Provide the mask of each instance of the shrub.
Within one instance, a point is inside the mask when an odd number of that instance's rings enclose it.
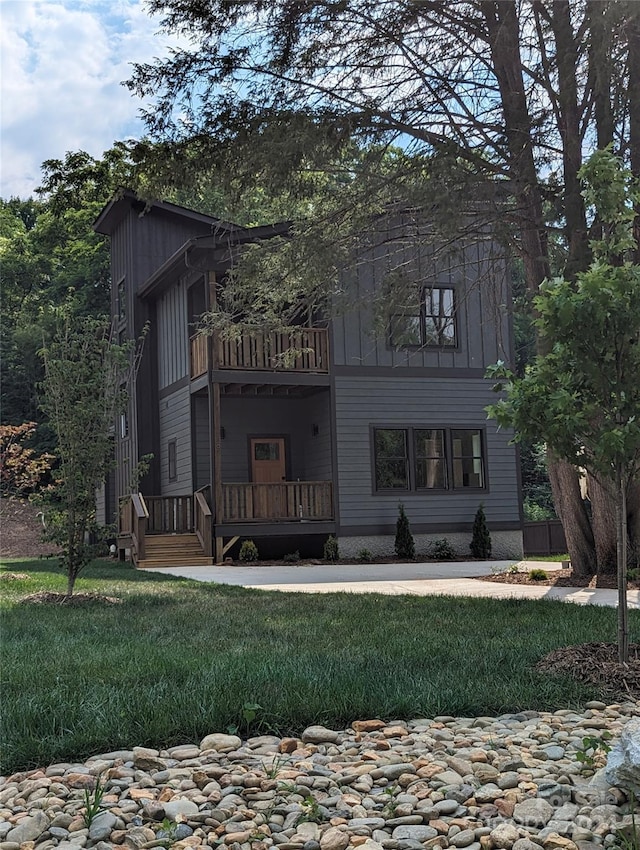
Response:
[[[249,539],[244,541],[241,545],[239,553],[239,560],[243,562],[256,562],[259,558],[259,554],[258,549],[254,541]]]
[[[410,530],[410,526],[409,521],[404,509],[404,505],[400,502],[399,507],[399,514],[396,525],[395,548],[396,555],[401,558],[413,559],[415,555],[415,549],[414,540]]]
[[[365,548],[358,551],[357,558],[358,561],[364,563],[371,563],[373,560],[373,555],[371,551]]]
[[[283,556],[283,561],[287,563],[296,563],[300,561],[300,554],[298,550],[288,553]]]
[[[472,540],[470,544],[471,553],[474,558],[483,559],[491,558],[491,548],[492,550],[491,538],[482,502],[478,508],[474,520],[472,534]]]
[[[538,568],[534,568],[529,571],[528,576],[530,580],[535,581],[544,581],[548,578],[548,574],[542,569]]]
[[[437,560],[452,560],[456,558],[456,551],[452,544],[448,540],[447,538],[437,539],[432,545],[431,550],[432,557]]]
[[[333,562],[337,561],[339,556],[339,548],[337,539],[332,535],[330,535],[325,542],[323,552],[323,556],[325,560]]]

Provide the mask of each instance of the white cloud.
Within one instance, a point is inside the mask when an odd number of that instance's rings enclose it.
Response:
[[[168,38],[156,36],[159,21],[146,15],[141,0],[0,0],[0,40],[2,83],[1,119],[1,172],[0,197],[29,196],[40,182],[40,167],[43,160],[63,157],[67,150],[85,150],[98,157],[117,140],[141,135],[144,129],[137,114],[142,104],[120,83],[131,75],[131,63],[146,61],[166,54]]]

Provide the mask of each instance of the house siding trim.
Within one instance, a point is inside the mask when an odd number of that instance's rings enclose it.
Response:
[[[360,366],[338,365],[333,367],[333,371],[336,376],[343,377],[355,376],[360,377],[412,377],[461,378],[485,378],[485,370],[481,368],[443,367],[417,367],[395,366]]]

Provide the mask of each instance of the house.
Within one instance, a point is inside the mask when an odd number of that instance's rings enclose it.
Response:
[[[112,310],[120,340],[138,337],[146,323],[149,329],[127,412],[116,428],[117,468],[110,495],[100,505],[105,516],[119,508],[119,548],[130,549],[137,563],[207,563],[237,551],[240,540],[254,539],[262,555],[320,553],[328,534],[338,537],[341,557],[354,557],[365,548],[375,556],[392,554],[399,502],[404,503],[419,553],[432,541],[445,536],[466,556],[475,512],[483,502],[496,557],[522,557],[522,525],[517,451],[483,412],[494,397],[484,369],[500,358],[511,361],[512,348],[507,260],[489,233],[448,249],[437,249],[427,225],[416,225],[416,212],[396,211],[376,222],[357,262],[343,272],[343,288],[353,294],[350,307],[322,320],[307,320],[294,334],[241,330],[231,338],[197,333],[198,318],[217,303],[230,262],[245,243],[284,233],[283,225],[247,229],[168,203],[143,204],[127,192],[106,205],[94,227],[112,239]],[[390,297],[384,332],[374,322],[371,298],[390,268],[421,281],[399,305]],[[130,480],[140,458],[153,455],[149,468],[132,495]]]

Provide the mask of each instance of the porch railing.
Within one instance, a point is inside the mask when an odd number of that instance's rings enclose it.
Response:
[[[281,370],[285,371],[327,373],[329,369],[328,340],[328,332],[326,328],[299,328],[301,330],[289,333],[250,331],[243,333],[239,338],[225,339],[219,336],[214,338],[217,352],[218,364],[219,369],[228,369],[268,371]],[[190,341],[191,363],[191,379],[206,373],[208,366],[208,337],[201,335],[193,335]]]
[[[211,557],[213,553],[212,540],[212,530],[213,520],[211,508],[209,507],[208,495],[210,488],[207,486],[196,491],[194,495],[194,529],[203,550],[203,554],[208,557]]]
[[[260,483],[223,483],[223,522],[278,521],[307,520],[333,520],[332,483],[327,481],[315,481],[307,482],[297,481],[295,482]]]
[[[189,495],[182,496],[153,496],[146,499],[148,514],[148,533],[163,533],[167,534],[180,533],[189,533],[194,531],[193,506],[193,497]]]
[[[135,563],[145,558],[145,538],[148,528],[149,513],[143,496],[139,493],[135,493],[120,500],[118,533],[122,537],[127,537],[131,540],[132,559]]]

